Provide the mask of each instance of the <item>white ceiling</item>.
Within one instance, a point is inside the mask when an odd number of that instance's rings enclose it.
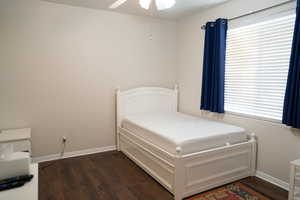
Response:
[[[190,15],[196,12],[201,10],[230,0],[176,0],[176,5],[170,9],[161,11],[157,11],[155,8],[152,12],[142,9],[139,5],[138,0],[129,0],[118,8],[112,10],[107,7],[117,0],[44,0],[50,2],[70,5],[74,6],[85,7],[96,9],[103,9],[110,10],[118,12],[123,13],[138,15],[145,15],[147,16],[152,15],[155,17],[166,19],[171,19],[175,20],[185,16]]]

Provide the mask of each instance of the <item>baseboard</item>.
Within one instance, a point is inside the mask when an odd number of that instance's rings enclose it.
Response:
[[[260,171],[256,171],[256,177],[260,178],[275,185],[288,191],[289,191],[289,183],[286,182],[274,177],[270,175]]]
[[[99,153],[103,152],[116,150],[116,146],[108,146],[106,147],[94,148],[77,151],[69,152],[65,152],[62,158],[60,154],[55,154],[38,157],[33,157],[32,160],[34,163],[38,163],[55,160],[67,158],[80,156],[92,154]]]

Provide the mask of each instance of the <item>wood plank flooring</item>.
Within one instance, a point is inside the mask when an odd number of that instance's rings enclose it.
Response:
[[[140,168],[123,154],[115,151],[96,154],[42,163],[40,164],[39,177],[39,200],[173,200],[173,196]],[[262,180],[255,177],[251,177],[239,181],[274,200],[286,200],[288,195],[286,191]]]

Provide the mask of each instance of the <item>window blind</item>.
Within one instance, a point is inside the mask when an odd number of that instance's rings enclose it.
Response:
[[[228,30],[227,43],[225,73],[225,111],[249,115],[278,120],[282,120],[283,103],[286,86],[294,27],[295,15],[290,15],[238,28]]]

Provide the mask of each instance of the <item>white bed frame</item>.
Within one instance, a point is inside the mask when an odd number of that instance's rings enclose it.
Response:
[[[132,133],[126,129],[122,128],[121,124],[123,117],[129,114],[156,111],[178,111],[178,88],[176,85],[174,90],[164,88],[150,87],[146,87],[133,89],[122,92],[118,88],[116,92],[116,111],[117,145],[117,149],[121,151],[142,168],[168,190],[174,195],[175,200],[181,200],[186,197],[247,177],[255,175],[256,167],[256,142],[254,133],[250,136],[247,142],[235,144],[227,144],[222,147],[215,148],[186,155],[182,155],[180,147],[176,149],[177,154],[172,154],[164,150],[158,146]]]

